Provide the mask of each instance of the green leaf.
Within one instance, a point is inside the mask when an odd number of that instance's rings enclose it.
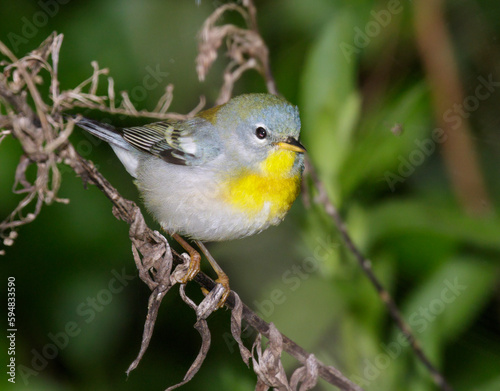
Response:
[[[352,42],[353,26],[353,18],[348,11],[342,11],[335,15],[313,47],[307,58],[302,80],[301,104],[303,121],[305,129],[302,134],[304,142],[330,193],[337,199],[339,194],[336,185],[338,172],[345,155],[350,148],[352,134],[356,124],[360,108],[360,96],[355,87],[355,75],[356,67],[354,61],[343,53],[341,43]]]
[[[500,220],[496,217],[475,218],[465,215],[457,206],[434,204],[428,200],[407,200],[397,201],[393,200],[369,209],[367,225],[371,228],[366,239],[370,246],[382,241],[401,236],[408,233],[423,233],[437,235],[442,238],[473,245],[494,250],[500,250]]]
[[[393,191],[396,184],[407,179],[436,150],[438,146],[428,125],[429,119],[428,98],[427,87],[422,83],[417,83],[385,98],[384,102],[363,115],[356,139],[349,150],[342,168],[339,181],[342,185],[344,199],[359,185],[368,181],[375,183],[383,183]],[[402,133],[398,137],[390,131],[393,126],[402,126]],[[406,161],[409,169],[401,171],[400,165]],[[394,182],[394,177],[398,177],[398,181]]]

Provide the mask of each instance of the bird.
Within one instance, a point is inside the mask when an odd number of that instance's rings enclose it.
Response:
[[[79,116],[76,125],[108,143],[128,172],[133,178],[146,208],[164,230],[174,238],[189,254],[191,258],[188,272],[183,282],[193,279],[200,269],[200,257],[196,250],[185,241],[183,237],[191,239],[205,252],[204,242],[224,241],[236,239],[256,234],[282,221],[300,192],[306,148],[299,142],[301,125],[298,107],[281,97],[265,93],[250,93],[237,96],[225,103],[200,112],[191,118],[180,120],[167,120],[134,127],[121,128]],[[217,282],[221,282],[226,290],[224,300],[229,292],[229,279],[212,257],[207,257],[218,276]]]

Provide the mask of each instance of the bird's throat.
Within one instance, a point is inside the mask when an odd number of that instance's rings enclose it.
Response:
[[[269,213],[269,219],[282,219],[299,193],[300,187],[301,175],[299,171],[294,172],[294,165],[296,157],[296,153],[292,151],[280,150],[270,152],[270,155],[261,163],[259,172],[243,171],[237,177],[233,177],[226,185],[226,192],[225,197],[234,207],[246,213],[250,217],[258,215],[265,210]]]

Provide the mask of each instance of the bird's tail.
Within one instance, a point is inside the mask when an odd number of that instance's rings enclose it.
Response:
[[[139,151],[130,144],[124,139],[120,130],[110,125],[86,118],[83,117],[75,123],[75,124],[93,135],[107,142],[112,148],[117,156],[130,174],[136,178],[139,159]]]
[[[83,117],[75,124],[78,126],[87,131],[93,135],[109,143],[110,145],[118,147],[129,151],[133,148],[128,142],[124,140],[122,134],[119,130],[112,126],[101,122]]]

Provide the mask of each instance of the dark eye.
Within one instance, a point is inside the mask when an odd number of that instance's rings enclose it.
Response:
[[[266,129],[260,126],[258,128],[257,126],[256,132],[255,132],[258,139],[265,139],[267,137],[267,133]]]

